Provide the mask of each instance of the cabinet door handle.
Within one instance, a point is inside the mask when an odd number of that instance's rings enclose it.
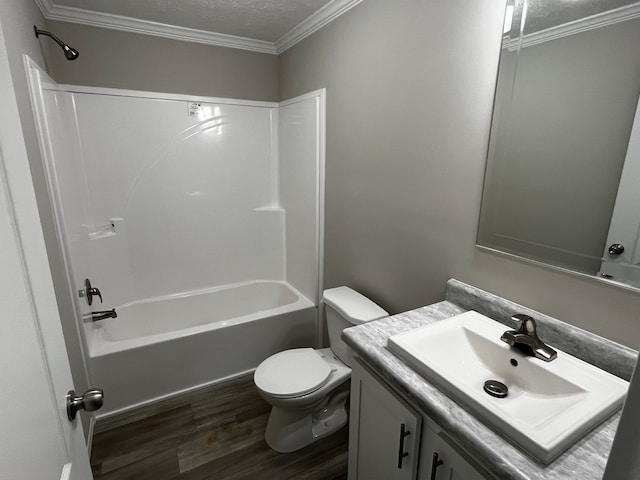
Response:
[[[405,424],[401,424],[400,433],[399,445],[398,454],[398,466],[397,464],[398,470],[402,468],[403,459],[409,455],[409,453],[404,451],[404,440],[411,432],[406,429]]]
[[[443,460],[439,459],[439,456],[437,452],[434,452],[432,462],[431,473],[430,480],[436,480],[436,476],[437,470],[438,467],[443,464]]]

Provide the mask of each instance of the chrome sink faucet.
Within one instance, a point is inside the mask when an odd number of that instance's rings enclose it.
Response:
[[[557,356],[557,352],[541,341],[538,337],[536,331],[536,324],[533,318],[524,314],[516,314],[511,317],[516,323],[516,329],[506,331],[501,335],[501,340],[513,347],[517,348],[525,354],[533,356],[547,362],[554,360]]]

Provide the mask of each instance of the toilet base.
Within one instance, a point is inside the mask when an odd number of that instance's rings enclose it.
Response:
[[[268,421],[265,434],[265,439],[270,448],[280,453],[290,453],[306,447],[314,442],[335,432],[344,426],[348,420],[348,415],[346,409],[346,401],[349,394],[349,390],[342,390],[330,397],[328,402],[319,408],[311,409],[284,409],[273,405]]]

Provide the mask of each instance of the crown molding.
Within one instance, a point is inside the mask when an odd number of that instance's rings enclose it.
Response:
[[[46,19],[75,23],[136,33],[157,36],[179,40],[266,53],[276,54],[274,43],[260,40],[193,29],[154,22],[116,15],[80,9],[73,7],[55,5],[51,0],[35,0]]]
[[[523,48],[536,45],[575,34],[623,22],[624,21],[640,18],[640,2],[639,2],[580,19],[537,32],[525,35],[520,45],[519,38],[511,39],[508,42],[508,49],[511,51],[517,50],[519,47]]]
[[[180,40],[271,54],[278,54],[289,48],[352,8],[364,0],[334,0],[329,3],[306,19],[275,42],[271,42],[171,25],[82,9],[54,4],[52,0],[35,0],[46,19],[75,23],[92,26],[142,34],[151,35]]]
[[[275,42],[276,51],[279,54],[301,41],[351,9],[364,0],[333,0],[292,29]]]

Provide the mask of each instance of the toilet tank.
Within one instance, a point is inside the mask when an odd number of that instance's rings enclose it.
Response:
[[[343,329],[389,316],[386,311],[363,295],[346,286],[324,290],[323,296],[330,342],[330,346],[335,355],[346,365],[351,366],[351,349],[340,339]]]

